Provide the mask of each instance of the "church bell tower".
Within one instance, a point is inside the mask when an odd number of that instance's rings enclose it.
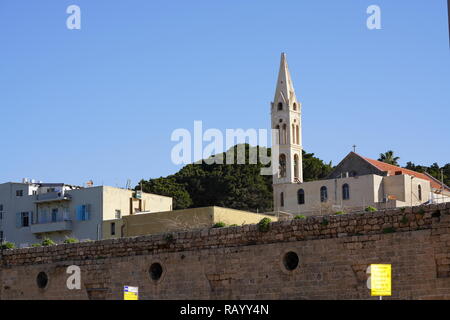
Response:
[[[297,100],[287,63],[286,54],[282,53],[274,100],[271,104],[271,127],[279,132],[278,141],[272,141],[272,145],[279,143],[279,170],[273,177],[273,183],[275,202],[275,207],[283,207],[283,195],[280,195],[283,189],[283,184],[303,183],[302,157],[301,113],[301,103]]]

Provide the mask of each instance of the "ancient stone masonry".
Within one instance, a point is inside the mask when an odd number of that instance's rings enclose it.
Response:
[[[267,232],[261,232],[256,224],[239,227],[216,228],[147,236],[24,249],[4,250],[1,258],[0,279],[0,299],[123,299],[123,285],[138,286],[140,299],[374,299],[366,286],[367,275],[366,270],[371,263],[392,263],[393,279],[393,299],[450,299],[450,203],[368,213],[318,216],[272,223]],[[74,264],[81,268],[81,290],[69,290],[66,285],[67,277],[66,268]],[[45,284],[38,286],[37,279],[39,273],[44,273],[48,280]]]

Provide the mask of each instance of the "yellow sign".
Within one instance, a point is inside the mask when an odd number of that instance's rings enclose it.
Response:
[[[391,296],[391,264],[371,264],[371,296]]]
[[[138,300],[138,287],[136,287],[124,286],[124,300]]]

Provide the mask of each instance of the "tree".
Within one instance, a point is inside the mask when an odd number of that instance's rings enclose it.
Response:
[[[156,179],[142,180],[143,191],[163,195],[174,197],[174,209],[179,209],[192,207],[219,206],[249,211],[268,212],[273,210],[273,202],[272,175],[261,175],[260,170],[264,167],[259,158],[259,152],[270,156],[271,150],[259,146],[255,147],[246,144],[239,147],[245,147],[245,164],[237,164],[237,156],[238,144],[232,147],[227,151],[213,157],[226,159],[227,154],[234,152],[234,164],[219,163],[208,164],[203,161],[199,164],[189,164],[173,175]],[[320,179],[326,177],[332,170],[331,163],[326,164],[312,153],[303,152],[303,164],[304,180],[308,181]],[[249,156],[250,150],[254,151],[258,156],[256,164],[249,164]],[[139,185],[135,188],[139,189]]]
[[[135,190],[139,189],[142,183],[142,191],[149,193],[157,194],[165,196],[169,196],[173,198],[173,209],[181,209],[186,208],[192,205],[192,200],[188,192],[186,191],[185,186],[177,182],[174,176],[169,176],[165,178],[162,177],[154,179],[149,179],[148,181],[142,180],[138,186],[136,186]]]
[[[377,160],[393,165],[398,166],[398,160],[401,158],[397,157],[394,157],[394,152],[391,150],[388,151],[380,154],[380,158]]]

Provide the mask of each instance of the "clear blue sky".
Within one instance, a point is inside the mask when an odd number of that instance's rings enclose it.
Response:
[[[286,52],[298,98],[303,104],[303,143],[306,150],[336,165],[357,144],[357,153],[377,159],[379,153],[392,149],[399,156],[402,165],[409,161],[425,165],[450,163],[450,70],[446,0],[397,1],[387,0],[307,1],[213,0],[173,1],[162,0],[108,1],[93,0],[49,1],[1,0],[0,5],[0,105],[1,133],[0,181],[19,181],[23,176],[49,182],[81,184],[90,179],[99,184],[124,186],[129,177],[134,185],[140,178],[160,177],[176,172],[179,168],[170,162],[170,152],[174,144],[169,138],[175,128],[193,129],[193,120],[202,120],[205,128],[270,128],[269,102],[273,99],[280,53]],[[366,9],[371,3],[381,6],[382,30],[367,30],[366,25]],[[82,16],[81,30],[68,30],[66,8],[72,4],[80,5]]]

